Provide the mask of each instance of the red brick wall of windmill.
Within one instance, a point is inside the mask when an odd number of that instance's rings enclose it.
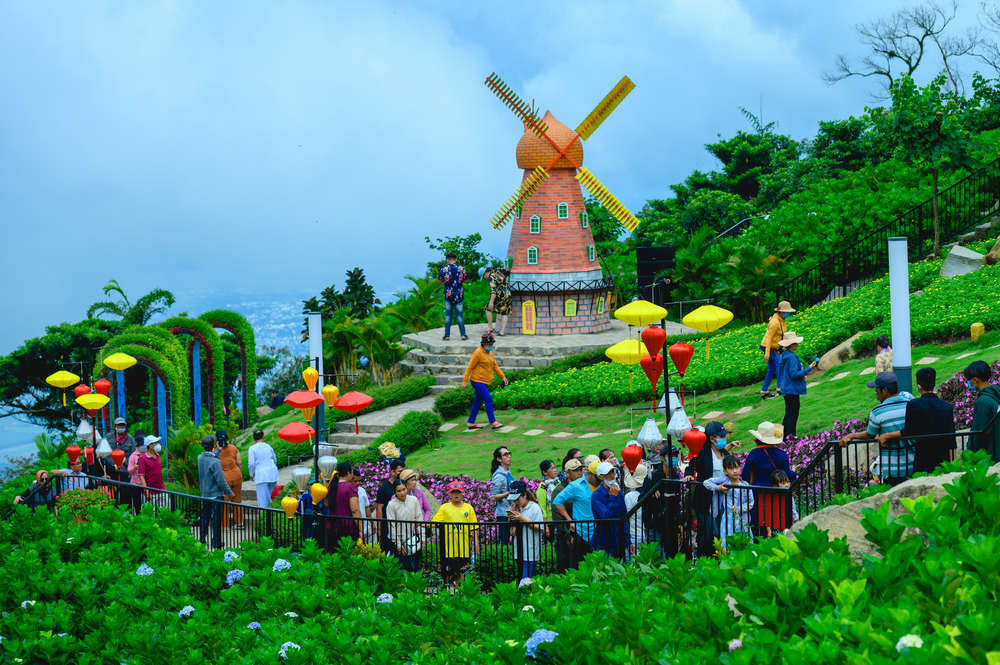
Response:
[[[529,299],[535,303],[536,313],[536,335],[554,335],[576,333],[595,333],[611,329],[611,323],[607,308],[608,292],[601,292],[537,293],[512,293],[512,309],[508,322],[507,332],[511,334],[522,334],[522,304]],[[565,317],[565,301],[571,298],[577,302],[576,316]],[[605,297],[604,313],[597,314],[598,297]]]
[[[512,273],[554,273],[596,270],[600,268],[599,260],[589,261],[587,246],[594,243],[590,227],[582,228],[579,214],[585,210],[585,203],[580,184],[575,179],[575,169],[552,169],[549,177],[528,201],[524,204],[520,217],[513,220],[510,242],[507,254],[514,259]],[[538,264],[532,265],[527,264],[527,249],[533,246],[538,248]],[[541,217],[540,234],[530,234],[530,218],[535,215]],[[568,203],[568,219],[558,219],[557,210],[558,203]],[[530,175],[531,171],[525,170],[523,180]]]

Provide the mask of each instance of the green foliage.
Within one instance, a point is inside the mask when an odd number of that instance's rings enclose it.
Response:
[[[268,404],[270,400],[270,392],[273,390],[280,394],[284,395],[297,389],[302,383],[302,371],[307,365],[306,356],[295,356],[288,348],[265,345],[261,348],[262,354],[258,356],[258,404]]]
[[[602,256],[609,256],[617,252],[620,247],[620,237],[624,229],[613,215],[594,197],[588,196],[585,202],[589,225],[598,254]]]
[[[345,306],[351,313],[352,317],[363,319],[367,318],[370,313],[378,313],[380,300],[376,298],[374,288],[368,284],[361,268],[355,268],[346,272],[346,283],[342,294]]]
[[[466,268],[469,282],[479,281],[478,273],[479,269],[497,263],[498,259],[489,254],[481,252],[478,247],[482,240],[482,236],[478,232],[465,236],[454,236],[432,240],[428,237],[424,238],[430,249],[440,252],[441,258],[427,263],[427,276],[436,279],[440,269],[446,262],[446,255],[450,252],[455,252],[457,264]]]
[[[204,423],[199,429],[192,421],[188,421],[184,426],[171,430],[170,435],[168,449],[170,475],[174,478],[176,482],[183,483],[185,491],[189,492],[199,487],[198,457],[203,451],[201,443],[203,437],[215,434],[215,427],[209,423]]]
[[[753,206],[738,195],[722,191],[703,189],[694,193],[689,201],[676,216],[677,222],[682,230],[686,232],[708,227],[716,233],[724,231],[742,220],[753,216],[754,210]]]
[[[172,332],[178,330],[175,334],[194,337],[196,335],[201,337],[203,346],[211,347],[211,363],[208,362],[209,347],[204,349],[205,360],[201,362],[203,370],[208,378],[214,407],[214,411],[210,414],[212,422],[219,423],[224,422],[223,403],[224,387],[227,379],[226,372],[227,366],[232,362],[238,367],[240,358],[237,346],[235,356],[231,360],[223,341],[214,328],[205,321],[185,316],[174,316],[160,323],[159,327]]]
[[[373,400],[371,405],[357,414],[359,415],[397,405],[427,396],[430,386],[435,384],[434,376],[411,376],[395,383],[370,389],[366,392]],[[328,423],[337,422],[354,418],[354,415],[328,406],[325,417]]]
[[[178,365],[174,359],[183,352],[179,342],[167,331],[153,327],[131,329],[125,333],[108,341],[103,350],[103,357],[107,357],[115,353],[119,352],[135,357],[138,363],[155,369],[163,375],[164,383],[170,388],[172,416],[175,427],[182,427],[190,422],[189,405],[189,372],[186,360]],[[102,365],[97,365],[94,372],[94,379],[98,378],[104,369]]]
[[[749,315],[751,319],[757,322],[765,322],[770,312],[771,296],[775,287],[783,283],[788,277],[788,270],[783,250],[778,250],[779,256],[767,248],[756,244],[745,243],[738,246],[725,264],[730,270],[726,271],[717,283],[716,293],[726,296],[725,303],[738,315]]]
[[[398,299],[383,310],[383,315],[396,321],[410,332],[418,332],[443,326],[444,320],[442,302],[443,285],[433,277],[420,278],[410,275],[405,276],[415,285],[406,292],[394,294]]]
[[[293,408],[287,404],[281,404],[281,405],[266,415],[259,419],[258,424],[262,424],[268,421],[276,419],[288,414]]]
[[[490,294],[489,282],[486,280],[479,280],[466,283],[464,289],[464,302],[463,317],[466,324],[485,323],[485,308],[488,303]],[[454,319],[452,324],[455,325]]]
[[[240,346],[240,355],[247,379],[246,383],[247,403],[246,407],[247,422],[252,425],[257,419],[257,397],[254,388],[254,383],[258,374],[257,369],[256,344],[253,328],[244,316],[234,311],[222,309],[216,309],[202,314],[198,318],[208,323],[215,328],[222,328],[233,334],[236,338]]]
[[[434,413],[428,412],[414,411],[406,414],[385,432],[373,441],[368,448],[350,453],[340,460],[356,464],[376,462],[381,458],[377,448],[385,442],[392,442],[405,454],[411,454],[429,442],[437,438],[438,430],[442,423],[441,419]]]
[[[70,433],[63,436],[49,432],[41,432],[34,437],[34,442],[38,451],[37,455],[40,461],[46,461],[61,458],[65,453],[65,449],[73,442],[74,438]]]
[[[114,507],[114,501],[111,496],[99,490],[75,489],[61,493],[56,501],[56,508],[64,510],[76,517],[86,517],[93,510]]]
[[[110,314],[126,325],[145,326],[155,316],[166,312],[175,302],[175,297],[171,292],[158,288],[143,296],[133,305],[129,300],[125,293],[116,280],[111,280],[103,288],[104,294],[109,295],[113,293],[118,293],[121,299],[116,302],[104,301],[93,304],[88,310],[87,318],[100,318],[100,314]]]

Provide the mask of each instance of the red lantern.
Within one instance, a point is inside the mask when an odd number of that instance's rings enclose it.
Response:
[[[74,392],[76,397],[80,397],[84,395],[89,394],[91,391],[90,387],[85,384],[81,383],[74,388]]]
[[[119,449],[114,449],[110,455],[115,464],[117,468],[120,468],[125,460],[125,452]]]
[[[82,452],[79,446],[75,444],[67,447],[66,451],[71,463],[71,464],[77,460]]]
[[[102,378],[95,382],[94,387],[97,393],[105,396],[109,395],[112,385],[110,381]]]
[[[621,459],[630,473],[634,473],[638,464],[642,462],[644,455],[644,451],[642,447],[633,442],[626,446],[621,452]]]
[[[663,329],[655,325],[651,325],[644,330],[641,334],[642,341],[650,355],[654,356],[660,353],[666,339],[666,334]]]
[[[85,459],[88,465],[94,465],[94,448],[91,446],[87,446],[84,450]]]
[[[689,452],[689,460],[697,456],[707,440],[706,434],[700,430],[692,429],[686,432],[683,437],[683,443],[688,446]]]
[[[661,353],[655,356],[647,355],[640,360],[640,364],[650,381],[653,389],[654,395],[655,396],[657,389],[659,379],[663,371],[663,357]]]
[[[289,424],[280,429],[277,434],[280,439],[293,443],[301,443],[307,441],[315,434],[315,430],[310,426],[300,421],[296,421]]]
[[[694,350],[693,346],[685,342],[678,342],[669,347],[668,352],[671,359],[679,374],[683,377],[692,358]]]
[[[351,391],[339,398],[334,404],[334,408],[357,415],[357,413],[371,405],[373,401],[372,397],[356,391]],[[356,434],[359,434],[359,426],[356,416]]]

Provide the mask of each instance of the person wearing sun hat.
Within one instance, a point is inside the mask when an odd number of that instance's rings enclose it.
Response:
[[[420,475],[419,471],[412,469],[405,469],[399,475],[399,479],[403,481],[407,487],[408,493],[416,499],[421,509],[423,521],[430,521],[433,514],[429,501],[424,493],[417,485]]]
[[[785,437],[797,436],[797,422],[800,410],[800,398],[807,393],[805,377],[817,367],[818,363],[814,361],[805,367],[795,352],[804,338],[790,331],[785,333],[779,343],[783,350],[780,355],[779,370],[780,383],[785,404],[785,414],[782,424]]]
[[[757,429],[748,431],[758,445],[746,456],[740,477],[755,487],[771,487],[771,473],[776,470],[784,471],[790,482],[794,482],[798,476],[790,463],[787,453],[779,447],[783,439],[781,426],[768,421],[760,423]],[[751,510],[750,524],[757,536],[760,532],[760,526],[765,522],[761,519],[760,510]],[[762,510],[768,503],[765,496],[755,497],[755,505]]]
[[[441,504],[432,521],[447,523],[444,533],[444,541],[443,576],[446,583],[452,583],[463,578],[462,569],[471,564],[475,565],[475,557],[480,552],[478,526],[467,526],[477,524],[476,514],[472,506],[464,501],[464,484],[459,481],[453,481],[446,485],[450,501]],[[470,536],[473,544],[472,552],[470,556]]]
[[[760,349],[764,354],[764,358],[767,365],[767,370],[762,388],[760,392],[762,397],[775,397],[770,391],[770,384],[772,379],[777,380],[777,390],[780,395],[784,391],[778,370],[778,359],[781,349],[779,344],[787,330],[787,318],[796,311],[788,301],[781,301],[775,309],[773,314],[768,322],[766,332],[761,342]]]

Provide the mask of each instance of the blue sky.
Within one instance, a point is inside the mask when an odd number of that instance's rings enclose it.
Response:
[[[8,284],[0,293],[0,353],[6,353],[53,322],[81,319],[112,277],[134,297],[160,286],[178,295],[175,312],[243,302],[272,303],[295,318],[295,301],[332,283],[343,286],[344,270],[360,265],[382,297],[406,287],[405,273],[420,273],[432,255],[422,238],[481,232],[487,249],[501,256],[508,240],[487,222],[520,182],[513,152],[522,128],[482,83],[494,70],[522,96],[574,127],[624,74],[638,86],[585,146],[586,164],[626,205],[637,211],[648,198],[662,198],[693,169],[717,166],[702,145],[748,126],[737,107],[745,105],[796,138],[812,137],[817,121],[859,114],[868,100],[861,81],[828,86],[819,77],[837,53],[859,54],[851,24],[888,13],[896,4],[850,0],[834,3],[716,0],[661,2],[484,3],[288,2],[18,2],[0,1],[0,231],[0,259]]]

